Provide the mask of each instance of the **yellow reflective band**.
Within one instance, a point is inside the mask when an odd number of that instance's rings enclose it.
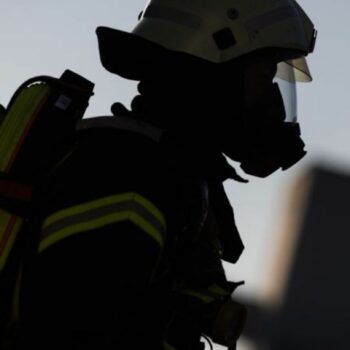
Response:
[[[35,85],[25,89],[20,93],[16,101],[10,109],[0,128],[0,171],[8,171],[11,167],[26,136],[37,115],[38,112],[49,96],[50,88],[48,85],[43,84],[39,85]]]
[[[205,289],[193,290],[195,289],[186,289],[180,290],[180,294],[191,296],[201,300],[202,301],[206,303],[209,303],[214,301],[223,297],[229,296],[230,292],[228,291],[216,284],[215,284]]]
[[[163,215],[150,201],[138,194],[134,193],[125,193],[106,197],[69,208],[60,211],[55,213],[46,219],[43,225],[42,238],[39,247],[39,253],[43,251],[54,244],[70,236],[100,228],[105,226],[124,221],[129,221],[135,224],[145,232],[159,244],[161,248],[164,246],[166,223]]]
[[[227,296],[231,294],[230,291],[225,290],[225,289],[220,286],[216,284],[212,285],[208,288],[208,290],[209,292],[218,296]]]
[[[22,226],[23,219],[14,215],[9,213],[2,209],[0,209],[0,273],[4,269],[9,255],[15,242],[17,236]]]
[[[183,289],[185,290],[181,290],[180,293],[189,296],[194,297],[198,299],[199,299],[205,303],[210,303],[216,300],[215,299],[215,298],[210,295],[197,291],[189,289]]]
[[[164,228],[166,227],[166,223],[163,215],[159,209],[151,202],[142,196],[138,194],[129,192],[131,193],[118,194],[106,197],[93,201],[82,204],[59,211],[49,217],[45,221],[43,227],[44,229],[56,222],[69,216],[78,215],[94,209],[96,209],[110,205],[129,201],[133,201],[137,202],[146,208],[156,219],[160,221]]]
[[[130,193],[132,199],[136,201],[146,208],[149,212],[153,214],[156,219],[162,224],[165,229],[166,227],[166,222],[164,217],[161,211],[151,202],[144,197],[138,194],[134,193]]]

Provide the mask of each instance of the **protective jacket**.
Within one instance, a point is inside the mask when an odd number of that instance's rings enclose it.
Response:
[[[190,150],[177,152],[164,131],[129,117],[102,117],[80,121],[76,144],[53,170],[39,194],[31,227],[37,238],[24,262],[19,297],[19,317],[12,331],[13,336],[11,349],[115,349],[120,346],[126,346],[130,349],[148,348],[157,349],[199,349],[201,333],[209,334],[219,306],[231,295],[237,284],[227,282],[221,262],[225,240],[231,242],[230,255],[236,261],[243,248],[234,224],[233,214],[223,190],[222,182],[234,172],[221,156],[202,161],[198,155],[192,155]],[[229,231],[230,239],[220,231],[220,226]]]

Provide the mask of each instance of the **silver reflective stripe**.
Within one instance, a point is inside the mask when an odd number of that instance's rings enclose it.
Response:
[[[285,6],[264,14],[256,17],[250,20],[246,24],[246,28],[250,33],[254,33],[262,29],[275,24],[281,21],[286,20],[293,17],[296,17],[296,13],[294,8],[290,6]]]
[[[201,28],[202,22],[199,17],[189,13],[172,8],[164,6],[154,5],[149,5],[144,14],[144,18],[154,18],[163,20],[167,20],[178,24],[184,26],[197,30]]]
[[[145,122],[140,121],[134,118],[127,117],[123,116],[102,116],[93,118],[83,119],[77,122],[77,131],[86,130],[92,128],[109,128],[122,130],[126,130],[138,133],[147,137],[151,139],[156,142],[159,142],[163,134],[163,130]]]

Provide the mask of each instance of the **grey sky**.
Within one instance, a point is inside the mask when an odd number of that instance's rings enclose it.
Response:
[[[264,279],[271,253],[271,248],[278,234],[279,219],[284,207],[290,184],[311,165],[320,161],[350,170],[350,149],[349,132],[350,128],[349,107],[350,98],[348,65],[350,61],[349,26],[350,1],[344,0],[328,1],[324,0],[299,0],[320,31],[315,54],[310,57],[309,62],[314,78],[313,84],[299,85],[299,118],[309,154],[302,162],[286,173],[279,172],[264,180],[252,178],[249,185],[230,183],[226,186],[235,209],[238,224],[246,245],[246,250],[237,266],[229,269],[229,275],[236,279],[246,279],[246,286],[241,288],[242,294],[253,295],[257,293]],[[128,104],[135,91],[135,83],[126,81],[105,71],[99,61],[95,29],[99,25],[105,25],[126,30],[130,30],[137,21],[137,16],[145,4],[146,0],[63,0],[59,1],[41,0],[0,0],[0,103],[6,104],[17,86],[29,77],[45,74],[59,76],[65,68],[69,68],[83,75],[96,83],[95,95],[87,112],[87,116],[103,115],[110,114],[109,109],[112,102],[119,100]]]

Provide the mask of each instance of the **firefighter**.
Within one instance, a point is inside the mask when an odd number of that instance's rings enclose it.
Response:
[[[39,236],[34,252],[24,265],[19,301],[20,315],[14,333],[12,349],[115,349],[119,347],[187,350],[202,349],[201,335],[206,336],[223,345],[233,348],[243,328],[246,310],[230,298],[239,283],[227,281],[221,262],[222,258],[235,264],[244,248],[235,225],[233,212],[223,188],[223,182],[228,179],[246,182],[227,161],[227,157],[238,162],[247,174],[265,177],[280,169],[285,170],[300,160],[305,154],[294,103],[296,82],[312,80],[304,57],[313,51],[316,37],[314,26],[295,0],[257,0],[253,2],[224,0],[150,0],[131,34],[102,26],[97,29],[102,64],[108,71],[128,79],[139,81],[138,92],[129,110],[118,102],[112,108],[113,116],[82,120],[77,127],[77,142],[51,173],[38,196],[32,228]]]

